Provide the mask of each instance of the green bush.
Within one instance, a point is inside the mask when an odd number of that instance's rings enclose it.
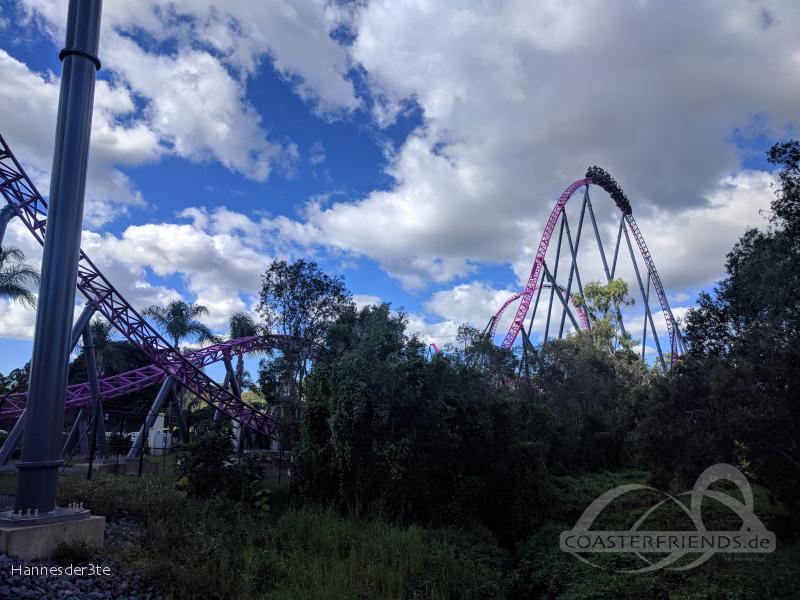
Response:
[[[224,492],[226,487],[225,466],[233,451],[233,433],[230,425],[221,421],[203,421],[198,424],[193,435],[188,443],[179,445],[176,452],[177,459],[176,464],[177,472],[181,480],[181,484],[190,496],[202,496],[206,497]]]

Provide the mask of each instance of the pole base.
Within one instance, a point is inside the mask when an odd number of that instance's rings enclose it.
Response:
[[[105,517],[97,516],[84,516],[77,519],[46,522],[37,524],[12,525],[0,524],[0,552],[26,560],[49,558],[60,544],[86,544],[92,546],[99,547],[103,545],[105,526]]]
[[[0,512],[0,528],[7,527],[21,527],[41,525],[60,522],[81,520],[91,517],[91,510],[83,508],[69,508],[57,507],[52,511],[47,513],[37,514],[24,514],[12,511],[8,511]]]

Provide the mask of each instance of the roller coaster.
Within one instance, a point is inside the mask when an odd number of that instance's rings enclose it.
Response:
[[[549,292],[543,339],[547,340],[560,306],[561,311],[557,337],[562,338],[568,330],[567,318],[574,330],[590,330],[592,325],[586,310],[575,301],[575,292],[584,294],[577,255],[587,214],[592,225],[606,280],[611,282],[617,274],[621,243],[624,236],[644,306],[644,328],[641,342],[643,360],[648,328],[663,369],[674,363],[683,347],[683,340],[671,310],[658,272],[633,214],[629,200],[617,182],[600,167],[590,167],[585,177],[572,182],[561,195],[550,214],[541,237],[526,286],[503,303],[489,321],[483,333],[493,340],[506,309],[519,302],[512,321],[499,347],[510,349],[521,334],[524,354],[532,348],[531,335],[543,291]],[[152,361],[150,365],[100,379],[89,368],[89,381],[67,387],[65,408],[82,411],[74,426],[97,406],[102,416],[102,402],[161,384],[161,389],[148,413],[130,457],[141,451],[141,444],[158,413],[175,390],[183,388],[245,428],[269,438],[277,436],[275,417],[244,402],[231,366],[231,358],[252,352],[269,352],[286,349],[292,340],[280,335],[254,336],[222,342],[184,354],[167,342],[127,301],[102,273],[85,252],[81,250],[77,286],[86,298],[85,309],[74,326],[72,347],[83,337],[85,350],[92,350],[88,324],[94,313],[101,313],[122,336],[137,347]],[[5,220],[17,215],[37,241],[43,244],[47,220],[47,204],[0,135],[0,189],[6,201]],[[621,214],[611,262],[606,256],[589,193],[590,186],[597,186],[609,195]],[[18,419],[0,452],[0,465],[5,463],[21,437],[27,393],[7,394],[0,406],[0,419]],[[668,361],[664,355],[650,304],[650,289],[655,291],[665,323],[669,346]],[[582,187],[584,192],[574,241],[566,210],[567,203]],[[205,374],[204,368],[222,361],[226,369],[225,380],[221,386]],[[557,281],[563,248],[568,251],[569,269],[565,284]],[[558,233],[550,268],[546,259],[557,227]],[[615,306],[616,322],[624,333],[625,327],[620,306]],[[645,286],[639,265],[641,258],[647,273]],[[430,354],[441,352],[436,344],[430,344]],[[638,260],[630,237],[635,240],[640,255]]]
[[[551,211],[538,245],[531,270],[524,289],[508,298],[490,319],[484,331],[488,339],[494,339],[498,327],[507,309],[519,300],[516,312],[499,347],[510,349],[521,334],[523,340],[523,353],[533,347],[531,335],[543,290],[548,289],[550,293],[546,311],[543,341],[548,341],[554,314],[561,310],[557,338],[564,337],[567,317],[575,330],[591,328],[591,322],[584,310],[575,307],[573,289],[583,295],[583,281],[580,273],[578,255],[584,225],[587,214],[592,226],[605,279],[610,283],[618,274],[621,243],[624,236],[633,273],[637,282],[643,306],[643,325],[641,343],[642,360],[646,360],[648,330],[655,346],[659,363],[664,370],[668,369],[685,349],[683,337],[670,307],[662,282],[644,238],[634,218],[630,202],[618,182],[600,167],[591,166],[584,177],[573,182],[563,192]],[[621,214],[615,240],[612,260],[608,261],[589,192],[591,186],[597,186],[609,195]],[[664,320],[668,344],[668,356],[663,350],[651,307],[651,290],[654,290]],[[566,210],[567,203],[582,187],[584,191],[574,241]],[[558,283],[559,268],[565,255],[562,251],[567,252],[568,273],[565,284]],[[627,333],[621,308],[614,304],[615,320],[622,333]],[[557,227],[558,231],[554,256],[552,251],[548,254]],[[646,284],[643,278],[640,260],[646,272]],[[635,241],[638,258],[631,240],[631,236]],[[554,298],[559,301],[554,308]]]
[[[88,518],[90,512],[80,507],[58,508],[54,502],[58,468],[63,464],[60,451],[65,407],[80,411],[66,443],[75,437],[87,438],[87,415],[91,415],[92,443],[105,444],[103,401],[161,384],[128,457],[142,456],[147,435],[165,404],[171,402],[185,438],[189,433],[180,411],[179,396],[186,390],[214,409],[215,420],[226,416],[240,428],[268,440],[279,438],[277,417],[244,401],[230,358],[254,351],[286,351],[293,340],[283,336],[267,335],[231,340],[185,354],[168,342],[120,293],[80,246],[96,72],[102,67],[98,54],[101,2],[70,0],[67,18],[66,42],[58,57],[63,63],[50,190],[53,203],[50,208],[1,135],[0,140],[0,191],[7,204],[0,212],[0,243],[11,218],[18,218],[44,250],[28,394],[8,394],[0,400],[0,419],[17,419],[0,450],[0,465],[6,462],[21,438],[23,448],[14,510],[0,514],[2,523],[16,525]],[[588,210],[607,282],[615,279],[622,236],[624,235],[645,309],[641,358],[645,358],[648,325],[663,370],[668,368],[650,306],[650,289],[654,290],[667,328],[669,365],[674,364],[684,344],[651,255],[633,216],[630,202],[618,183],[604,170],[595,166],[566,188],[549,215],[525,287],[506,301],[490,320],[484,333],[492,341],[506,309],[518,302],[516,312],[499,347],[510,350],[522,333],[524,354],[533,348],[531,335],[543,289],[550,290],[543,341],[547,343],[556,297],[562,307],[557,337],[567,333],[567,317],[575,330],[592,328],[592,320],[573,292],[573,282],[582,297],[584,289],[577,261],[584,220]],[[131,371],[99,379],[90,321],[98,313],[149,360],[151,364]],[[590,185],[604,189],[622,213],[610,268],[589,196]],[[82,339],[88,382],[67,388],[67,357]],[[564,207],[581,187],[584,195],[574,243]],[[564,238],[568,244],[570,264],[566,284],[557,281]],[[225,366],[225,382],[217,383],[207,375],[204,368],[221,360]],[[82,312],[70,329],[75,303],[75,284],[86,300]],[[630,237],[634,239],[648,276],[645,286]],[[560,227],[553,260],[546,261],[556,227]],[[625,333],[622,311],[614,305],[618,327]],[[439,352],[437,345],[430,344],[431,355]]]
[[[274,417],[243,401],[235,377],[231,377],[231,356],[254,351],[267,351],[286,348],[287,340],[284,336],[254,337],[228,341],[185,355],[172,345],[136,311],[103,274],[86,252],[80,250],[77,287],[86,299],[85,307],[74,325],[70,348],[74,348],[82,336],[87,354],[87,363],[94,364],[89,323],[95,312],[104,316],[122,336],[143,352],[153,365],[98,381],[96,369],[89,368],[89,382],[69,388],[66,405],[71,408],[85,408],[90,402],[101,407],[104,396],[110,398],[161,383],[162,387],[147,417],[142,433],[146,432],[175,386],[189,390],[200,400],[210,405],[243,427],[268,438],[277,438],[277,423]],[[17,216],[37,241],[43,245],[47,222],[47,204],[14,155],[4,138],[0,135],[0,190],[13,217]],[[0,464],[6,461],[22,435],[25,406],[24,394],[6,397],[0,417],[18,417],[0,452]],[[219,361],[224,361],[228,375],[226,379],[227,386],[216,383],[203,371],[204,367]],[[144,437],[140,435],[137,441],[141,443]],[[97,423],[102,428],[102,418]]]

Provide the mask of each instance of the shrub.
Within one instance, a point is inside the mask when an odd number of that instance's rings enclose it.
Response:
[[[221,476],[224,472],[226,463],[233,452],[233,433],[229,425],[222,422],[205,421],[198,424],[195,433],[187,444],[181,444],[177,449],[177,471],[188,494],[192,496],[209,496],[223,492],[226,485],[225,477]]]

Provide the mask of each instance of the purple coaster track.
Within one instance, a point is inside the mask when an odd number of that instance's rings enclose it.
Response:
[[[488,335],[490,339],[494,336],[499,319],[501,318],[508,306],[523,296],[524,291],[521,291],[514,294],[505,301],[493,318],[488,331]],[[583,307],[575,305],[574,294],[569,294],[569,300],[575,308],[583,330],[590,330],[588,316]],[[547,288],[551,287],[550,283],[547,283],[540,287]]]
[[[128,340],[143,351],[154,364],[203,401],[219,409],[243,426],[272,438],[276,437],[277,423],[273,418],[238,398],[204,374],[201,367],[173,347],[133,308],[100,271],[82,249],[79,258],[77,287],[89,301],[95,304],[99,312]],[[47,204],[14,156],[4,139],[0,135],[0,190],[7,202],[39,243],[43,244],[47,219]]]
[[[283,335],[245,337],[216,344],[197,350],[186,355],[188,359],[201,368],[232,357],[230,356],[262,351],[270,351],[276,348],[283,348],[291,340]],[[103,400],[114,399],[161,383],[166,376],[165,371],[156,365],[150,365],[137,369],[99,379],[100,395]],[[92,401],[89,381],[68,386],[65,408],[70,409],[84,408],[90,405]],[[27,401],[27,392],[8,394],[4,399],[0,419],[16,418],[23,412]]]

